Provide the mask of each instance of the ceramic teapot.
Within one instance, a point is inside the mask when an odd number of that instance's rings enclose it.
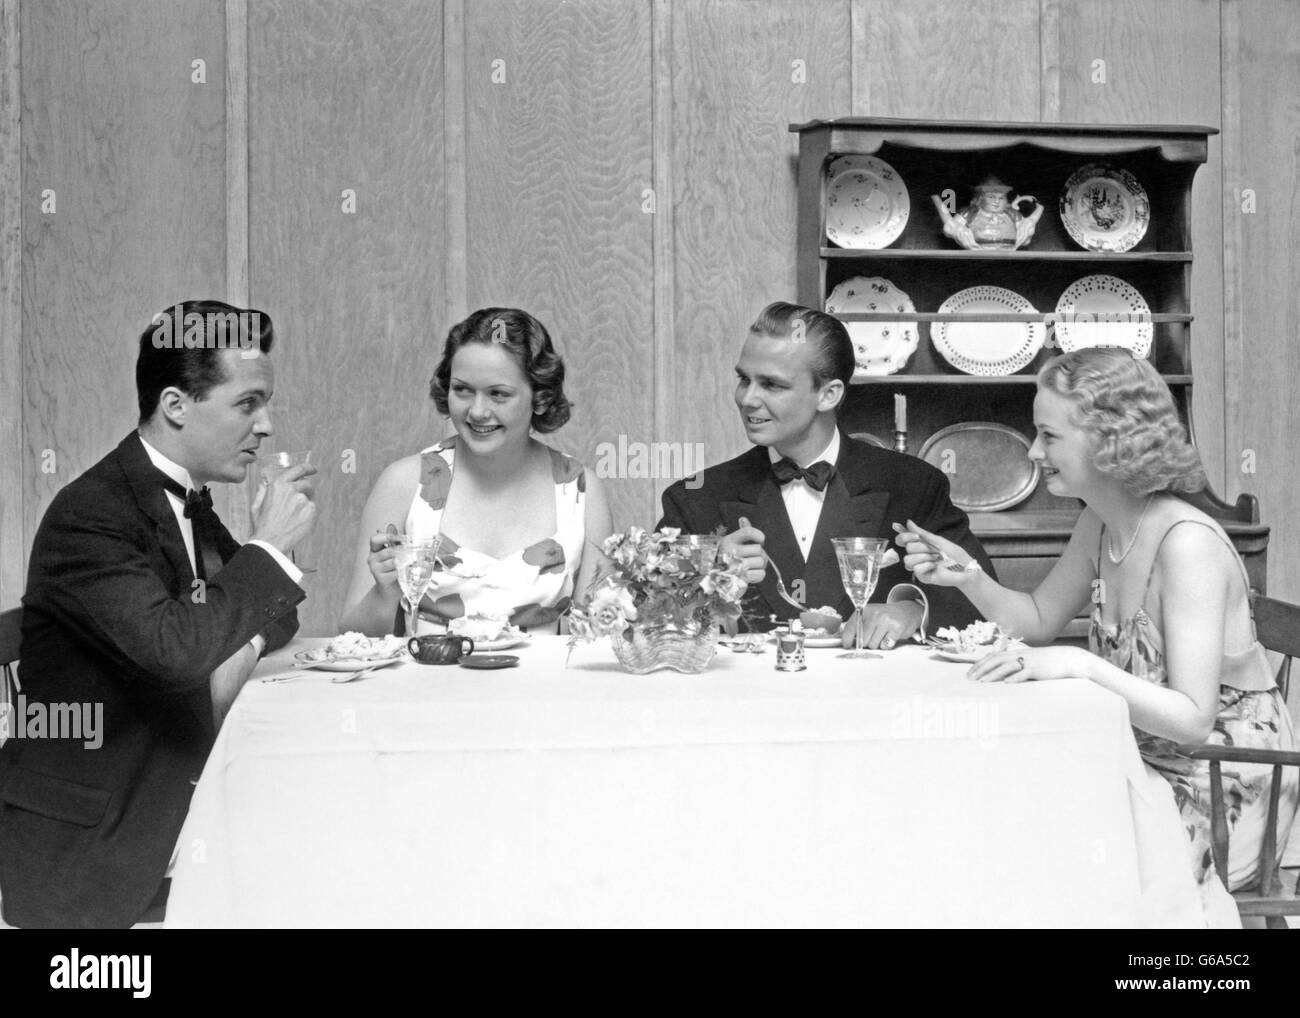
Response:
[[[944,224],[944,233],[965,249],[1017,249],[1029,243],[1043,211],[1043,206],[1032,196],[1009,197],[1011,188],[994,177],[990,177],[975,188],[972,202],[954,216],[937,194],[932,198]],[[1023,202],[1033,202],[1036,207],[1031,214],[1022,215],[1018,207]]]

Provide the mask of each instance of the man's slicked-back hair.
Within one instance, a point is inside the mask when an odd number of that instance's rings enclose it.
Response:
[[[750,335],[808,343],[814,352],[813,369],[814,388],[819,388],[827,382],[838,378],[847,387],[850,383],[856,367],[853,344],[844,325],[831,315],[787,302],[774,302],[765,307],[749,329]]]
[[[181,302],[158,313],[141,335],[135,372],[140,424],[146,423],[156,413],[162,391],[173,386],[197,400],[206,399],[212,388],[227,380],[220,354],[229,349],[269,353],[274,343],[274,328],[269,314],[253,309],[243,309],[215,299]]]

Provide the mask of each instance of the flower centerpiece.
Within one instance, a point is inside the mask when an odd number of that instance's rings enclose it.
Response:
[[[640,675],[664,666],[686,673],[701,673],[715,654],[719,623],[739,618],[746,584],[740,562],[721,563],[716,560],[718,538],[681,535],[676,527],[650,533],[635,527],[626,533],[609,536],[601,547],[609,566],[602,566],[584,602],[569,608],[570,646],[608,636],[622,666]]]

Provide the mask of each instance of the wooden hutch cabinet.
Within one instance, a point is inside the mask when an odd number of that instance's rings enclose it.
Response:
[[[798,136],[798,298],[802,305],[823,309],[835,288],[859,276],[907,295],[915,311],[834,312],[847,323],[912,323],[918,347],[893,373],[856,377],[843,414],[846,430],[895,446],[894,393],[906,396],[906,449],[917,454],[936,432],[964,422],[989,422],[1033,440],[1032,410],[1036,371],[1058,351],[1057,303],[1081,278],[1104,273],[1139,292],[1150,312],[1125,320],[1151,326],[1149,359],[1166,379],[1195,441],[1192,413],[1192,277],[1191,196],[1194,173],[1206,159],[1210,128],[1189,126],[1116,126],[923,121],[849,117],[790,126]],[[998,511],[971,510],[972,529],[983,542],[1004,582],[1020,590],[1032,589],[1061,554],[1083,504],[1051,495],[1039,482],[1014,505]],[[1080,220],[1071,212],[1068,228],[1061,202],[1068,183],[1092,164],[1132,175],[1149,213],[1145,232],[1135,244],[1129,236],[1121,250],[1087,249],[1076,238]],[[950,212],[969,205],[974,188],[992,175],[1019,195],[1034,195],[1044,208],[1031,241],[1020,248],[964,249],[943,233],[943,219],[931,196],[938,195]],[[1045,343],[1022,368],[971,374],[950,365],[934,342],[951,323],[994,323],[1016,330],[1041,322]],[[1264,591],[1268,528],[1260,525],[1257,501],[1247,494],[1230,506],[1208,491],[1189,499],[1220,520],[1246,562],[1253,586]],[[843,240],[843,201],[862,198],[831,184],[853,159],[886,175],[880,202],[874,236],[838,244],[827,236],[829,198],[833,235]],[[1027,300],[1032,310],[939,312],[949,297],[974,287],[1002,287]],[[884,222],[905,191],[906,225]],[[1094,247],[1113,246],[1086,236]]]

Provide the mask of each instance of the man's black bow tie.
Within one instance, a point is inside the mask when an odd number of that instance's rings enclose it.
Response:
[[[196,491],[192,489],[186,490],[180,483],[159,471],[165,489],[185,501],[184,514],[185,518],[192,518],[201,513],[211,511],[213,504],[211,494],[207,485]]]
[[[823,491],[835,471],[835,466],[825,461],[818,461],[805,468],[799,467],[797,463],[787,456],[773,463],[772,469],[778,484],[783,485],[795,479],[803,479],[813,490]]]

